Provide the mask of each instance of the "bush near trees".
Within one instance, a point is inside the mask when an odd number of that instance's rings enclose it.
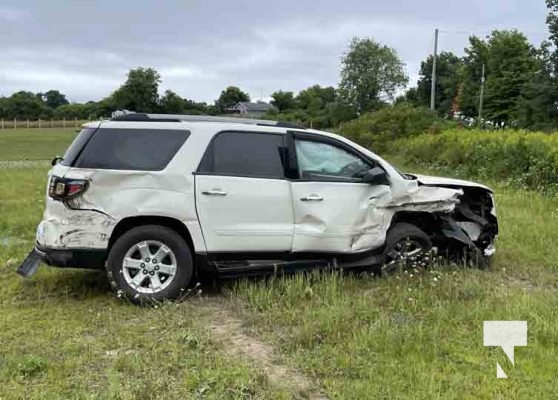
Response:
[[[345,98],[340,93],[340,91],[331,86],[327,87],[323,87],[319,85],[314,85],[299,92],[296,96],[291,92],[287,92],[279,91],[272,94],[272,99],[271,104],[275,106],[278,110],[269,112],[267,117],[298,123],[302,125],[318,129],[334,127],[346,121],[353,119],[357,116],[356,110],[350,105],[345,102]]]
[[[403,139],[429,132],[438,133],[447,128],[456,126],[455,123],[441,118],[434,112],[426,108],[415,107],[409,104],[399,104],[392,107],[386,107],[378,111],[365,114],[358,118],[343,125],[339,132],[344,136],[363,146],[378,152],[393,152],[393,142],[399,139]]]

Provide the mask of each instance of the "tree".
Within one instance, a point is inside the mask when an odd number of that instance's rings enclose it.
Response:
[[[322,87],[319,85],[314,85],[299,92],[295,99],[296,108],[299,112],[299,116],[302,120],[303,124],[314,127],[319,128],[327,127],[332,125],[330,110],[336,100],[336,91],[334,87]]]
[[[486,83],[485,113],[486,118],[500,125],[516,125],[519,117],[519,103],[523,88],[537,68],[537,62],[534,49],[524,34],[514,30],[512,31],[494,31],[488,41],[489,50],[487,64],[488,73]]]
[[[296,107],[293,91],[289,91],[285,92],[280,90],[280,91],[275,92],[271,95],[272,99],[271,104],[277,108],[279,112],[283,112],[287,111],[292,110]]]
[[[404,70],[404,65],[394,49],[382,45],[370,38],[361,39],[353,38],[347,51],[342,58],[342,66],[340,87],[348,97],[346,101],[359,111],[363,112],[377,108],[386,100],[392,100],[397,90],[404,87],[409,80]]]
[[[2,99],[2,105],[0,108],[0,117],[5,118],[29,119],[50,118],[53,110],[46,106],[41,97],[34,93],[25,91],[20,91],[15,93],[14,93],[9,97]]]
[[[460,99],[461,108],[465,116],[477,118],[483,63],[485,66],[485,91],[483,119],[488,120],[499,126],[518,126],[522,114],[523,92],[530,80],[534,79],[534,74],[540,66],[536,51],[523,34],[515,30],[508,31],[494,31],[484,40],[474,36],[470,37],[470,46],[465,50],[466,54],[463,60],[463,84]]]
[[[220,113],[224,112],[226,108],[231,107],[240,102],[249,102],[250,98],[248,94],[244,92],[239,88],[235,86],[230,86],[222,91],[218,99],[215,103],[215,105],[218,109]]]
[[[155,112],[158,108],[159,98],[158,91],[158,87],[161,80],[160,74],[155,70],[151,68],[141,68],[131,69],[128,73],[126,82],[110,96],[115,108],[122,108],[138,112]]]
[[[185,107],[186,106],[185,101],[181,97],[171,90],[166,90],[164,95],[160,98],[160,106],[161,112],[171,114],[180,114],[184,113]]]
[[[550,34],[549,40],[542,43],[540,49],[537,50],[537,66],[536,71],[531,74],[522,91],[522,95],[519,106],[520,110],[519,122],[519,126],[526,128],[546,130],[550,131],[555,129],[558,125],[558,0],[545,0],[549,13],[546,20]]]
[[[558,99],[556,95],[556,81],[553,76],[552,69],[551,53],[548,48],[549,43],[544,43],[537,52],[537,69],[530,74],[521,91],[521,96],[518,102],[518,126],[522,128],[546,131],[555,131],[558,121]]]
[[[462,64],[461,59],[451,52],[442,52],[437,59],[435,98],[435,107],[438,113],[443,116],[451,114],[452,104],[458,93],[460,82],[460,72]],[[432,72],[433,62],[433,56],[429,56],[426,60],[421,63],[419,80],[417,84],[416,93],[412,92],[408,93],[410,97],[414,95],[418,106],[430,107],[431,98]]]
[[[48,107],[53,108],[51,109],[56,109],[61,106],[69,103],[65,95],[61,93],[57,90],[50,90],[46,92],[39,95]]]
[[[477,118],[483,65],[487,63],[489,49],[487,43],[474,35],[469,38],[469,45],[465,50],[465,55],[462,59],[463,64],[462,83],[462,89],[459,101],[460,105],[460,109],[464,116],[472,118]]]

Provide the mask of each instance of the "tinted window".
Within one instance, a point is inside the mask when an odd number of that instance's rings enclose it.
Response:
[[[61,164],[67,166],[71,166],[75,161],[84,146],[90,138],[96,128],[87,128],[81,130],[65,153]]]
[[[295,140],[297,159],[300,176],[304,179],[309,179],[346,178],[357,179],[361,177],[363,173],[370,169],[370,165],[357,156],[339,147],[325,143],[313,141]]]
[[[164,169],[189,136],[189,132],[182,130],[127,129],[105,129],[101,128],[95,132],[73,165],[79,168],[107,169],[126,170],[147,170],[154,171]]]
[[[284,172],[282,160],[283,144],[283,135],[258,133],[226,132],[217,135],[208,149],[200,165],[199,172],[241,176],[276,178],[283,178]]]

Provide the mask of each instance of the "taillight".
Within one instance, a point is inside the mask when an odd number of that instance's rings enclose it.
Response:
[[[86,191],[89,182],[85,180],[75,179],[59,178],[61,177],[52,176],[49,183],[49,188],[48,192],[50,197],[56,200],[60,200],[62,201],[70,199],[81,194]]]

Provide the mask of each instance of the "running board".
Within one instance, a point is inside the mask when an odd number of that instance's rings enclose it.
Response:
[[[339,261],[337,257],[329,259],[314,259],[290,261],[280,260],[244,260],[214,261],[209,263],[223,276],[252,276],[273,273],[291,273],[310,269],[319,268],[324,269],[329,268],[333,269],[346,268],[358,268],[371,267],[381,265],[383,259],[382,255],[373,255],[363,259],[351,261]]]

